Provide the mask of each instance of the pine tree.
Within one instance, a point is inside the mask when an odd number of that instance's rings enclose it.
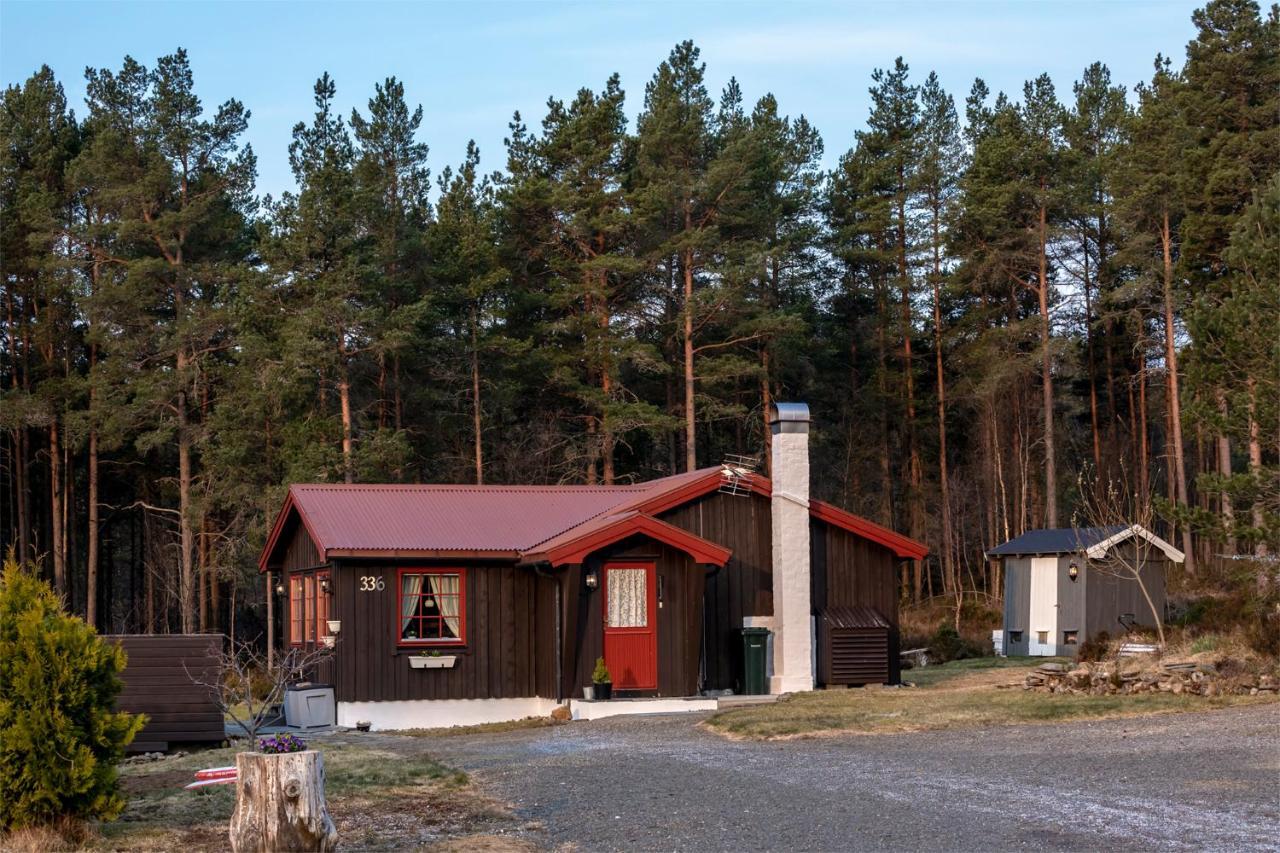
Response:
[[[645,251],[656,281],[664,283],[666,310],[678,329],[673,337],[679,341],[684,425],[684,470],[693,470],[697,467],[696,389],[699,372],[695,362],[698,333],[726,294],[717,291],[706,275],[716,260],[717,230],[721,217],[739,201],[744,184],[746,135],[719,126],[704,80],[705,65],[699,62],[699,51],[690,40],[677,45],[646,87],[644,108],[638,120],[632,201],[639,219]]]
[[[947,439],[947,398],[944,366],[943,297],[947,282],[944,260],[947,224],[954,213],[957,177],[964,165],[958,118],[954,102],[942,87],[936,75],[932,71],[920,89],[919,165],[915,175],[915,187],[918,193],[917,203],[927,238],[927,278],[932,298],[933,339],[935,362],[935,387],[937,402],[939,504],[942,546],[940,553],[945,591],[952,592],[959,587],[959,576],[954,563],[955,556]]]
[[[18,565],[10,552],[0,576],[0,692],[5,698],[0,704],[0,831],[50,824],[61,818],[114,820],[124,808],[124,800],[117,787],[117,768],[125,749],[146,721],[143,716],[114,711],[114,703],[122,685],[117,675],[125,668],[125,654],[118,646],[103,641],[81,619],[66,614],[55,591]]]

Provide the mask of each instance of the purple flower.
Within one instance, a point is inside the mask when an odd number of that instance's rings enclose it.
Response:
[[[259,752],[267,754],[281,754],[305,751],[307,747],[306,742],[301,738],[292,734],[287,733],[259,738]]]

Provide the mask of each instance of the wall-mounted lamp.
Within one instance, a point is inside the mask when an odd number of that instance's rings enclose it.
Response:
[[[1078,581],[1079,569],[1075,561],[1072,561],[1069,565],[1068,572],[1068,576],[1071,581],[1074,582]]]
[[[279,596],[283,596],[286,590],[285,585],[281,582],[277,582],[274,589],[275,593]]]
[[[320,581],[320,588],[323,592],[327,594],[331,591],[331,586],[329,578],[322,578]]]
[[[597,589],[599,582],[598,573],[594,570],[588,570],[584,579],[585,586],[589,589]]]

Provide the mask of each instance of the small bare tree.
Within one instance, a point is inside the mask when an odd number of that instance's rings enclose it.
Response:
[[[332,650],[325,647],[308,648],[304,647],[291,648],[273,655],[253,644],[237,644],[232,642],[222,647],[217,656],[215,665],[207,674],[187,672],[193,683],[209,688],[223,714],[243,728],[248,737],[255,738],[275,708],[281,704],[285,692],[289,685],[304,680],[332,655]]]
[[[1150,500],[1139,496],[1132,490],[1122,468],[1120,479],[1108,479],[1104,482],[1100,477],[1089,478],[1085,470],[1078,478],[1080,503],[1072,519],[1075,527],[1139,527],[1148,532],[1152,529],[1154,513]],[[1155,544],[1136,532],[1126,539],[1107,548],[1104,554],[1089,557],[1089,570],[1136,583],[1153,617],[1160,647],[1164,648],[1165,640],[1162,615],[1152,599],[1144,577],[1145,568],[1151,565]]]

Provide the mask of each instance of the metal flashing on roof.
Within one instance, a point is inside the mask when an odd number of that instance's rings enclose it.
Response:
[[[770,405],[769,424],[773,433],[809,433],[810,414],[808,407],[805,403],[795,402],[776,402]]]

